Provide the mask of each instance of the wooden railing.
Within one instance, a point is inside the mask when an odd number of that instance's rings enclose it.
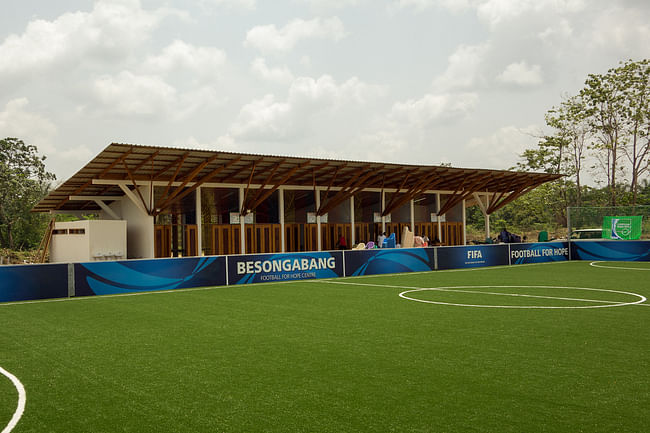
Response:
[[[235,224],[204,225],[203,247],[205,255],[217,255],[240,254],[240,226]],[[245,229],[246,233],[246,253],[275,253],[281,251],[281,224],[246,224]],[[285,223],[285,252],[314,251],[318,250],[317,224]],[[321,228],[321,250],[333,250],[338,248],[337,242],[342,234],[345,238],[349,249],[351,245],[351,224],[331,223],[322,223]],[[461,245],[463,227],[461,222],[442,222],[440,245]],[[361,223],[355,223],[355,243],[362,242],[376,241],[377,235],[382,226],[378,223]],[[438,223],[415,223],[415,235],[429,237],[431,245],[438,236]],[[386,223],[386,234],[396,233],[397,244],[401,242],[401,235],[404,227],[411,228],[410,223]]]

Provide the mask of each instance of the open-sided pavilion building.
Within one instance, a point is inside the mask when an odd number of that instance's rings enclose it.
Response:
[[[439,240],[442,245],[465,245],[465,208],[478,204],[486,218],[486,233],[489,233],[489,214],[538,186],[560,176],[551,174],[448,167],[263,155],[112,143],[74,175],[54,190],[34,207],[34,211],[69,214],[99,214],[101,219],[125,220],[127,224],[127,258],[134,258],[334,250],[340,235],[345,236],[348,245],[375,240],[379,232],[396,233],[398,239],[405,225],[416,234]]]

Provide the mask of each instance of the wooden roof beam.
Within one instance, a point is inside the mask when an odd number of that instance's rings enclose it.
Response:
[[[178,167],[176,172],[177,174],[186,159],[189,156],[190,152],[185,152],[185,153],[161,169],[153,175],[154,180],[158,180],[159,175],[160,176],[176,165],[178,165]]]
[[[304,163],[289,170],[290,171],[270,189],[269,189],[264,193],[251,205],[250,209],[253,210],[257,208],[260,204],[281,186],[285,184],[297,170],[298,170],[309,164],[309,162],[304,162]]]
[[[206,182],[210,180],[220,172],[225,169],[238,162],[241,158],[241,156],[234,159],[223,165],[216,168],[212,171],[195,182],[194,185],[176,196],[173,200],[166,204],[164,208],[158,208],[154,209],[153,214],[154,216],[159,214],[163,211],[184,198]]]
[[[126,160],[123,160],[122,162],[124,166],[128,176],[134,187],[140,200],[141,200],[143,206],[147,211],[148,214],[151,214],[151,210],[150,206],[148,206],[144,198],[141,193],[136,181],[133,177],[132,173],[127,164]]]
[[[249,176],[248,183],[245,190],[244,197],[242,203],[242,207],[240,211],[240,215],[243,216],[247,215],[250,212],[246,209],[246,205],[248,193],[256,167],[258,161],[257,160],[253,162],[251,172]]]
[[[300,182],[304,179],[303,178],[310,174],[310,176],[314,173],[314,169],[317,172],[322,169],[327,167],[330,165],[329,161],[322,164],[317,165],[313,166],[310,171],[308,166],[312,164],[312,161],[308,160],[299,165],[303,168],[307,168],[308,171],[307,171],[299,176],[296,176],[295,180],[296,182]]]
[[[180,171],[185,160],[189,154],[187,151],[185,154],[167,166],[164,170],[159,172],[152,177],[154,181],[161,174],[171,168],[174,164],[178,164],[176,169],[174,173],[168,182],[165,189],[161,195],[161,199],[167,196],[168,192]]]
[[[363,188],[363,184],[368,178],[372,176],[376,176],[376,173],[370,170],[368,170],[366,174],[359,179],[352,185],[348,184],[345,188],[341,190],[329,200],[325,203],[321,203],[320,207],[317,211],[317,215],[321,216],[328,212],[335,207],[350,197]],[[355,178],[358,178],[358,175],[362,173],[360,171]]]
[[[336,178],[338,173],[341,168],[345,168],[347,164],[342,165],[344,166],[337,166],[335,169],[334,173],[330,179],[327,189],[325,193],[325,200],[327,200],[330,191],[334,181]]]
[[[182,192],[183,188],[197,176],[200,171],[217,158],[219,154],[216,154],[206,160],[193,169],[189,174],[185,176],[181,184],[177,187],[170,193],[168,197],[163,194],[160,199],[155,205],[154,209],[162,209],[168,207],[167,205],[179,194]],[[170,183],[165,190],[168,191]],[[177,169],[180,169],[181,163]]]
[[[383,216],[390,214],[393,210],[397,209],[418,195],[427,190],[443,182],[444,179],[440,177],[433,179],[425,178],[409,189],[404,195],[394,202],[389,206],[387,205],[384,210],[381,211]]]
[[[471,184],[465,189],[463,184],[461,187],[463,189],[459,189],[452,194],[438,212],[438,215],[443,215],[460,202],[470,196],[475,192],[479,191],[492,179],[492,175],[488,173],[478,178],[475,182]]]
[[[488,208],[488,215],[500,209],[514,200],[527,193],[543,183],[545,183],[542,181],[531,184],[525,185],[518,189],[519,190],[514,191],[504,198],[499,201],[494,201]]]
[[[244,202],[244,208],[252,210],[251,203],[256,203],[259,198],[262,194],[265,188],[269,183],[281,165],[286,160],[282,160],[277,162],[269,174],[265,179],[260,185],[260,186],[257,190],[255,197],[248,201],[248,203]]]
[[[316,210],[316,214],[321,216],[325,213],[321,211],[327,206],[329,202],[335,199],[342,194],[361,176],[362,172],[363,171],[359,170],[346,183],[339,191],[336,195],[326,202],[321,202],[320,207]],[[314,188],[315,190],[315,184]]]
[[[153,161],[155,158],[160,152],[160,150],[157,150],[146,158],[133,168],[133,172],[138,172],[139,169],[149,162]]]
[[[398,188],[396,192],[392,194],[391,198],[386,206],[386,208],[388,208],[392,209],[394,205],[394,202],[396,202],[401,189],[403,188],[412,173],[411,172],[407,172],[407,174],[402,181]]]
[[[129,149],[117,158],[110,164],[101,171],[96,177],[97,178],[101,178],[119,163],[125,160],[125,158],[133,152],[134,148],[131,146]]]
[[[116,165],[127,157],[133,150],[132,145],[128,150],[121,155],[105,168],[95,177],[100,178],[104,175]],[[54,210],[59,210],[63,205],[69,201],[69,195],[77,195],[90,185],[92,184],[92,179],[83,184],[72,193],[63,198],[54,208]]]

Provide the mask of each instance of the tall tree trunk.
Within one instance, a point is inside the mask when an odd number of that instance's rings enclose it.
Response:
[[[7,240],[8,248],[12,250],[14,249],[14,244],[12,232],[12,225],[11,223],[7,223]]]

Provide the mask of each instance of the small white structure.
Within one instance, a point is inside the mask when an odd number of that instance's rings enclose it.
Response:
[[[127,222],[123,220],[81,220],[69,222],[56,222],[52,236],[50,247],[50,263],[65,262],[82,262],[102,260],[117,260],[126,258],[127,244]]]

